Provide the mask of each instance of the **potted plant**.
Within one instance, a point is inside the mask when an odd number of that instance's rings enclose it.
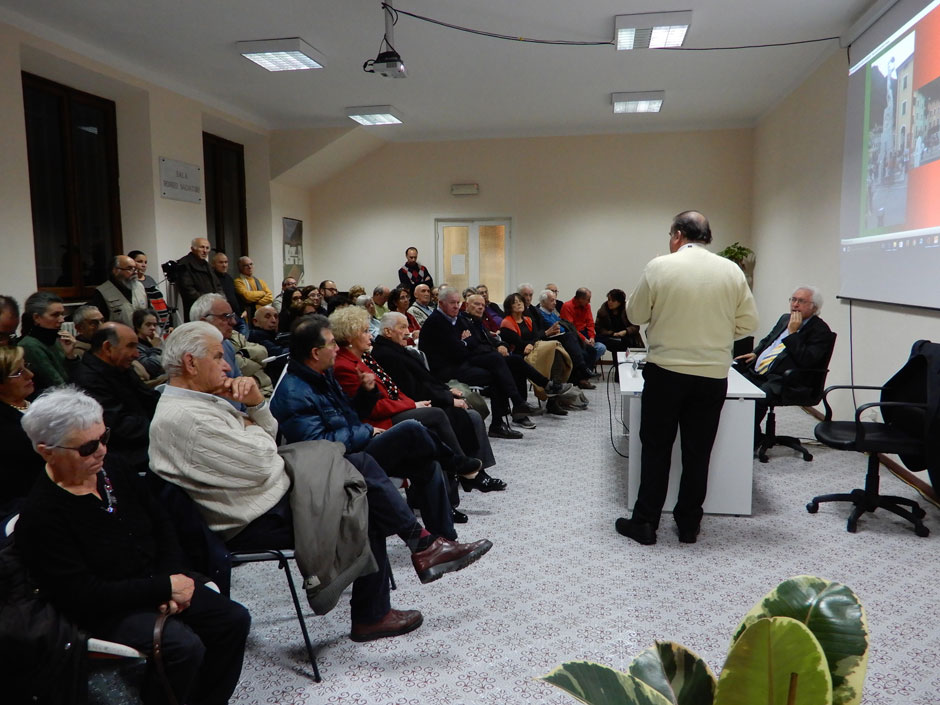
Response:
[[[750,610],[735,631],[723,669],[717,679],[702,658],[674,642],[657,642],[636,657],[625,673],[600,664],[585,662],[567,662],[541,678],[590,705],[859,705],[868,657],[868,629],[864,611],[855,593],[846,586],[811,576],[796,576],[781,583]]]
[[[726,258],[736,263],[744,272],[749,286],[753,289],[753,275],[755,263],[755,255],[754,251],[736,241],[716,254]]]

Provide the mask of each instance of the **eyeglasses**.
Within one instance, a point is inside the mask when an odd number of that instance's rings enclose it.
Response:
[[[84,443],[77,447],[71,447],[54,445],[49,447],[64,449],[74,450],[82,457],[88,457],[97,451],[100,445],[107,445],[110,437],[111,428],[106,428],[101,437]]]
[[[336,293],[338,290],[337,288],[333,287],[326,287],[325,286],[324,291]]]
[[[226,314],[214,314],[210,313],[205,317],[218,317],[227,319],[230,321],[235,321],[238,317],[234,312],[230,312]]]
[[[131,266],[127,267],[119,267],[115,268],[121,271],[133,271],[137,269],[137,267],[135,266]]]
[[[811,304],[812,300],[803,299],[803,298],[790,297],[788,302],[792,304],[795,303],[800,305]]]
[[[338,344],[335,339],[329,342],[322,345],[316,346],[316,349],[331,348],[337,348]]]
[[[15,373],[11,373],[7,375],[7,379],[13,379],[20,378],[27,371],[32,371],[32,364],[24,362],[23,367]]]

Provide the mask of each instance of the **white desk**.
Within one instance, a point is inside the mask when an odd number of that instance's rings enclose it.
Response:
[[[707,496],[703,507],[705,513],[751,515],[753,455],[754,400],[766,395],[732,368],[729,373],[726,401],[723,407],[715,444],[711,454]],[[634,362],[645,358],[645,353],[621,353],[618,357],[620,388],[623,405],[623,422],[629,430],[628,508],[632,509],[635,503],[640,482],[642,445],[640,439],[641,397],[644,382],[641,369],[635,369]],[[678,436],[673,451],[668,494],[663,511],[671,511],[676,502],[681,471],[680,443]]]

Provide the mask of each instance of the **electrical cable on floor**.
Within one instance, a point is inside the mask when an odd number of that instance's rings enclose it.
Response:
[[[607,374],[606,380],[602,377],[606,388],[609,412],[610,441],[612,449],[622,457],[627,458],[630,456],[620,451],[615,444],[613,431],[614,427],[614,419],[617,408],[617,404],[611,399],[611,376],[614,375],[617,368],[617,354],[613,351],[614,362]],[[622,399],[620,405],[621,412],[619,416],[622,428],[629,434],[631,430],[623,423],[622,416]]]

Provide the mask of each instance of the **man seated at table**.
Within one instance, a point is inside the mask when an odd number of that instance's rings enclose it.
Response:
[[[784,383],[784,374],[789,370],[820,368],[824,365],[832,343],[832,332],[829,327],[818,315],[824,300],[819,289],[813,286],[805,285],[797,288],[789,299],[789,312],[781,315],[769,334],[758,343],[753,352],[735,358],[735,367],[738,371],[766,393],[769,397],[755,400],[755,422],[754,437],[755,447],[759,445],[762,438],[761,423],[770,405],[775,399],[785,401],[788,393],[802,391],[799,387],[787,388]]]

